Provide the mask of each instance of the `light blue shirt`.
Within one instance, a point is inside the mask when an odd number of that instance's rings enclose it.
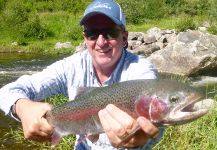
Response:
[[[111,84],[128,80],[139,79],[155,79],[158,77],[156,75],[157,71],[154,66],[143,57],[131,53],[126,50],[122,50],[122,55],[115,69],[109,78],[101,85],[98,81],[94,72],[92,64],[92,59],[88,51],[87,50],[77,53],[62,60],[56,62],[49,66],[41,72],[31,75],[26,75],[22,76],[16,81],[6,85],[0,91],[0,108],[7,114],[11,114],[10,111],[11,106],[20,98],[26,98],[30,99],[34,101],[39,101],[53,95],[62,94],[69,97],[69,100],[73,100],[76,95],[76,90],[75,92],[74,87],[94,87],[111,85]],[[117,149],[110,145],[109,141],[106,134],[100,134],[99,139],[96,143],[93,143],[87,139],[74,146],[76,150],[85,150],[89,149],[100,150],[104,150]],[[136,149],[150,149],[155,143],[159,141],[163,133],[163,129],[161,129],[160,136],[154,140],[150,140],[145,146]],[[80,138],[84,138],[77,135],[77,139]]]

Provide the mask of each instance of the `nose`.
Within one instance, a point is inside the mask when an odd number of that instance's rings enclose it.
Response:
[[[107,42],[107,41],[103,35],[101,34],[100,34],[97,39],[96,43],[99,47],[103,47]]]

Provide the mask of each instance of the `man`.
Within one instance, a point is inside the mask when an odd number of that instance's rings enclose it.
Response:
[[[52,107],[48,104],[40,101],[50,96],[58,94],[63,94],[73,100],[76,94],[73,87],[92,86],[106,86],[118,82],[136,79],[156,79],[156,69],[146,59],[130,53],[126,50],[128,34],[126,27],[125,17],[119,5],[112,0],[96,0],[88,6],[80,23],[84,29],[83,35],[87,47],[86,51],[75,54],[51,65],[41,72],[28,76],[21,76],[18,80],[3,87],[0,91],[0,107],[4,112],[21,121],[25,138],[39,141],[50,140],[53,129],[48,123],[44,116]],[[76,136],[78,140],[83,142],[76,142],[75,149],[111,149],[122,148],[149,149],[162,135],[162,131],[155,127],[150,121],[143,117],[139,117],[138,119],[134,119],[125,112],[121,110],[113,104],[109,104],[106,108],[100,110],[98,114],[105,133],[98,135],[87,135],[86,139],[80,135]],[[132,133],[137,126],[142,128],[125,141],[125,137]]]

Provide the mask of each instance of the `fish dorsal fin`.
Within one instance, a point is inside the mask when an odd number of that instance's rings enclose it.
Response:
[[[87,94],[93,90],[97,88],[98,87],[73,87],[72,90],[74,97],[73,95],[74,99],[75,99],[82,95],[86,95]]]

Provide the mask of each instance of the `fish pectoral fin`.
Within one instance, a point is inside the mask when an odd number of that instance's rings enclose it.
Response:
[[[54,131],[53,135],[52,133],[51,144],[51,148],[53,148],[57,145],[58,145],[62,138],[62,137],[58,132]]]

